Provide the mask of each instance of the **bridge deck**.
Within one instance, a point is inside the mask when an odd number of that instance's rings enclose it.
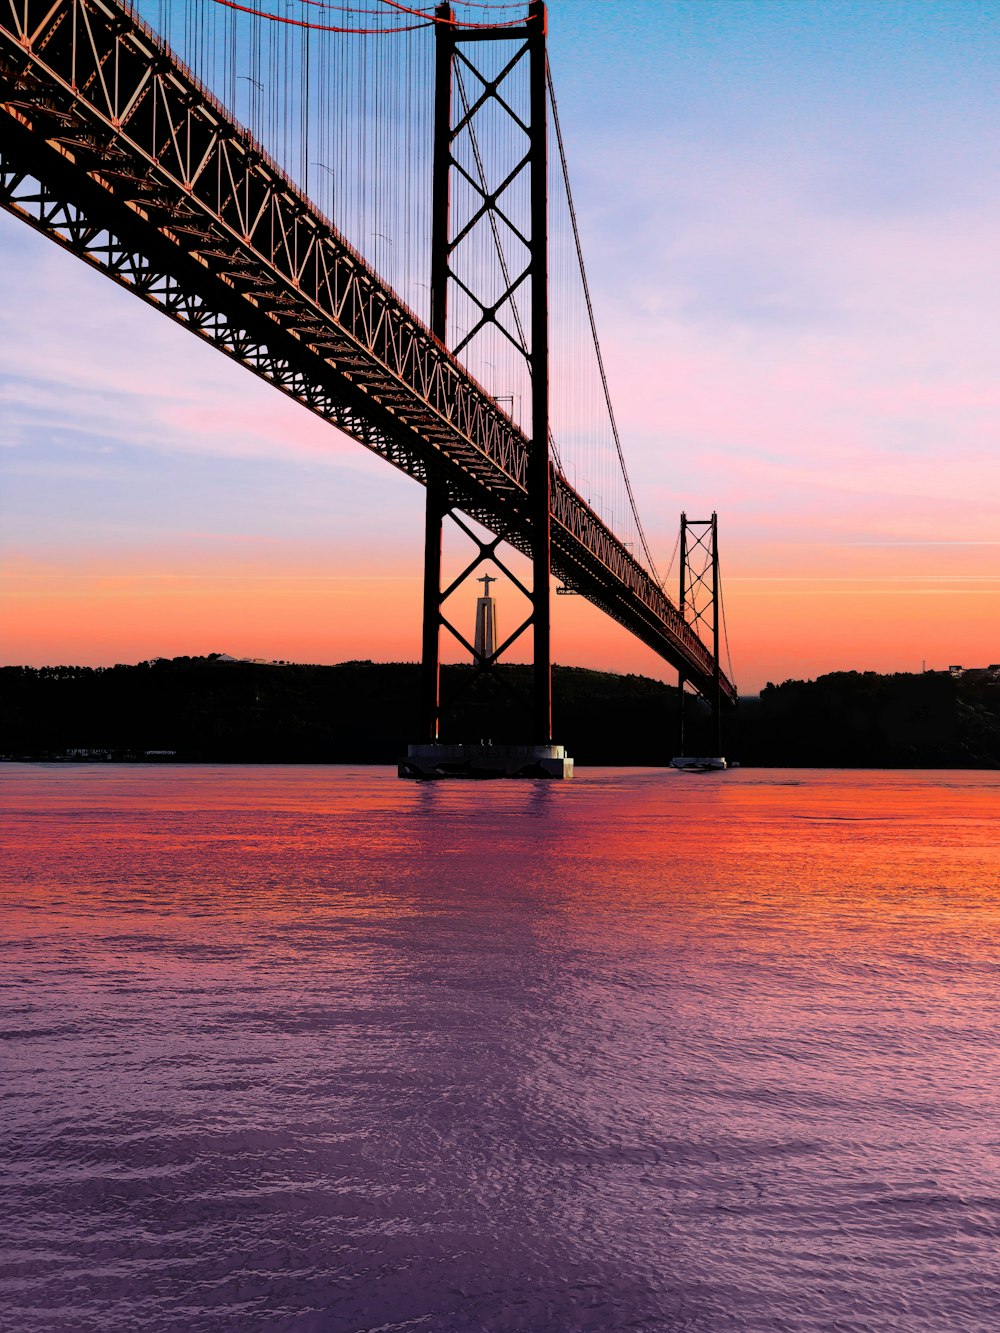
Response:
[[[532,536],[526,488],[528,441],[510,418],[389,288],[223,107],[120,0],[0,0],[0,203],[413,477],[440,479],[454,505],[527,553]],[[552,478],[553,567],[562,579],[678,668],[705,696],[714,693],[715,660],[659,586],[555,468]],[[721,676],[722,698],[735,702],[733,684]]]

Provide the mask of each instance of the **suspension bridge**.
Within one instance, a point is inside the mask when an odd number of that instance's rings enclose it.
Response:
[[[718,714],[737,700],[720,660],[723,635],[716,522],[684,522],[699,539],[682,542],[680,596],[669,596],[648,547],[615,421],[585,271],[546,43],[545,4],[440,4],[429,10],[391,0],[185,0],[0,0],[0,202],[5,208],[421,483],[426,493],[422,658],[422,742],[436,747],[449,704],[440,691],[440,632],[450,632],[474,658],[470,682],[494,669],[523,634],[533,640],[529,739],[540,755],[552,743],[551,575],[613,618],[665,660]],[[527,599],[524,620],[485,656],[448,617],[446,600],[483,565],[496,565]],[[453,523],[471,542],[469,563],[443,587],[442,532]]]

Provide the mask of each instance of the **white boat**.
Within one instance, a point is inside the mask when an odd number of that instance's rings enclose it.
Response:
[[[688,772],[706,772],[726,770],[729,766],[725,757],[690,757],[682,756],[671,759],[671,767]]]

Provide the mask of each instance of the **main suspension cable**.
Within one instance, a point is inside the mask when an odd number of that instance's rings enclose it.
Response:
[[[603,392],[615,445],[632,513],[648,567],[657,583],[662,587],[663,583],[656,568],[638,512],[634,494],[626,464],[611,400],[610,393],[585,267],[581,242],[561,130],[550,64],[546,56],[546,77],[563,177],[583,291]]]
[[[282,15],[234,0],[213,0],[218,5],[273,22],[300,28],[309,28],[320,31],[347,33],[373,36],[388,35],[415,30],[433,25],[433,19],[424,17],[422,22],[393,28],[360,28],[318,23],[286,15]]]
[[[424,9],[408,6],[397,0],[381,0],[389,14],[419,18],[420,22],[403,26],[389,27],[350,27],[323,23],[281,14],[234,0],[213,0],[216,4],[274,22],[291,26],[316,30],[374,36],[408,32],[424,27],[437,26],[472,28],[512,28],[520,26],[524,20],[516,19],[479,23],[444,18]],[[386,9],[358,9],[348,3],[336,6],[345,14],[386,15]],[[321,0],[300,0],[300,3],[324,10],[329,7]],[[500,8],[510,10],[511,5],[481,5],[480,8]]]
[[[726,622],[721,571],[718,575],[718,596],[727,661],[729,680],[735,686],[735,676],[729,643],[727,626]]]

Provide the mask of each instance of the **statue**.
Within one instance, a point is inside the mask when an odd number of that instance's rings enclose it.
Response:
[[[484,585],[484,594],[477,599],[474,645],[474,659],[477,663],[493,656],[497,648],[496,615],[496,604],[489,592],[490,584],[499,580],[486,574],[477,580]]]

